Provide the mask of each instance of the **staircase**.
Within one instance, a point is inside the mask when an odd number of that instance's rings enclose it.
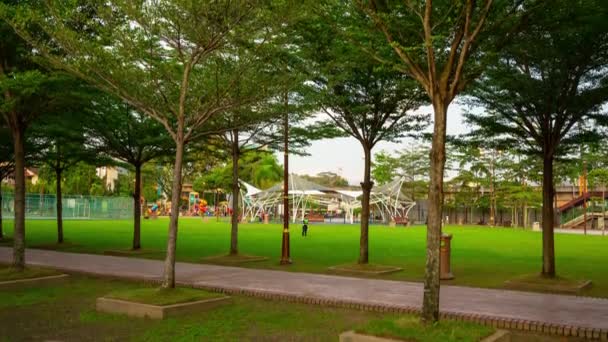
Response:
[[[585,216],[586,215],[582,214],[566,222],[561,225],[562,228],[573,229],[583,229],[585,221]],[[592,229],[594,220],[598,219],[598,223],[595,227],[600,226],[599,221],[604,217],[602,212],[588,212],[586,216],[587,216],[587,229]],[[608,218],[608,211],[604,214],[606,214],[606,218]]]

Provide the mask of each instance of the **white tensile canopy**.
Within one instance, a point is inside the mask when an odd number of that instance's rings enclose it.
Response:
[[[312,204],[343,210],[348,221],[354,223],[354,210],[360,208],[362,191],[352,190],[333,189],[314,183],[294,174],[290,174],[288,192],[292,209],[292,219],[294,223],[298,218],[302,219]],[[375,188],[371,192],[370,204],[376,207],[385,221],[394,220],[398,217],[406,217],[415,203],[402,192],[404,177]],[[247,192],[242,194],[244,211],[244,217],[252,219],[263,214],[282,207],[283,199],[283,184],[279,183],[269,189],[262,191],[244,182]]]

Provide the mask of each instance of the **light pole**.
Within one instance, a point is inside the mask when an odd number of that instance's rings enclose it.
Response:
[[[493,228],[495,225],[495,194],[494,181],[495,173],[494,166],[494,156],[493,153],[490,159],[490,191],[491,195],[490,202],[490,224]]]
[[[583,198],[584,220],[584,234],[587,235],[587,198],[586,200],[587,192],[587,164],[585,160],[583,162],[583,175],[582,186],[583,190],[582,194]]]

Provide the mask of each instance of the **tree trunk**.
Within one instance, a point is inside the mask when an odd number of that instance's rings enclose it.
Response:
[[[4,239],[3,228],[3,218],[2,214],[3,206],[2,187],[1,189],[2,181],[3,180],[0,175],[0,240]]]
[[[15,169],[14,167],[15,183],[14,206],[14,222],[13,245],[13,260],[12,267],[17,270],[22,271],[25,267],[25,161],[24,138],[24,130],[16,124],[11,125],[14,147]]]
[[[443,101],[434,99],[434,129],[430,159],[430,171],[428,220],[427,229],[427,255],[426,259],[423,304],[421,319],[423,323],[431,324],[439,320],[440,271],[440,240],[442,232],[441,217],[443,202],[443,182],[445,163],[445,151],[447,106]]]
[[[369,260],[369,224],[370,202],[370,195],[373,184],[371,181],[371,149],[367,146],[363,146],[365,157],[364,164],[364,181],[361,185],[362,189],[362,198],[361,205],[362,203],[361,222],[360,247],[360,253],[358,263],[361,264],[368,264]]]
[[[238,255],[238,243],[239,199],[240,194],[239,179],[239,171],[238,173],[240,152],[238,136],[238,129],[234,129],[232,132],[233,138],[231,146],[232,158],[232,204],[233,210],[231,220],[231,232],[230,251],[230,255]]]
[[[135,185],[133,194],[134,214],[134,218],[133,240],[132,249],[137,250],[141,249],[141,167],[143,167],[139,164],[135,164]]]
[[[606,208],[605,191],[606,187],[607,186],[603,185],[602,192],[602,200],[603,198],[602,207],[602,235],[605,235],[606,215],[605,216]],[[0,239],[2,238],[1,233],[2,233],[1,228],[1,212],[0,215]],[[0,212],[1,210],[1,193],[0,195]]]
[[[63,225],[63,220],[62,191],[61,180],[62,170],[59,166],[55,168],[56,178],[56,206],[57,228],[57,243],[61,244],[64,242]]]
[[[552,278],[556,276],[555,268],[554,245],[554,216],[553,199],[554,195],[553,174],[553,156],[545,156],[543,162],[543,181],[542,185],[543,189],[543,210],[542,223],[543,229],[542,233],[543,245],[543,257],[542,274],[543,276]]]
[[[180,211],[180,204],[182,185],[182,168],[184,148],[183,129],[178,129],[178,137],[176,140],[176,150],[171,201],[171,212],[167,243],[167,248],[164,271],[164,279],[162,285],[163,288],[175,288],[175,262],[176,244],[178,229],[178,222]]]
[[[284,162],[283,197],[283,223],[282,246],[280,265],[288,265],[292,263],[290,255],[290,244],[289,221],[289,117],[288,113],[289,107],[288,99],[289,101],[288,93],[284,92],[284,99],[285,111],[283,120],[284,140]]]
[[[528,209],[527,202],[524,202],[522,210],[523,214],[523,228],[527,228],[528,226]]]

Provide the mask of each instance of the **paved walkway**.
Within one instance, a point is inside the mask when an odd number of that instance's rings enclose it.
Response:
[[[288,297],[305,297],[328,301],[348,302],[390,307],[420,308],[422,300],[422,287],[421,283],[356,278],[315,274],[184,263],[176,263],[176,278],[179,283],[206,288],[218,288],[248,292],[264,293]],[[608,330],[608,299],[592,298],[452,286],[441,286],[441,311],[459,314],[488,316],[501,319],[515,319],[555,325],[595,329]],[[70,253],[42,250],[28,249],[26,259],[28,264],[61,268],[67,271],[72,271],[111,276],[156,280],[162,276],[163,266],[162,261],[110,256]],[[0,247],[0,262],[7,262],[11,260],[12,252],[10,248]]]

